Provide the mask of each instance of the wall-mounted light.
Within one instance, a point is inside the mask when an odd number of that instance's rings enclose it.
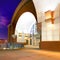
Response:
[[[54,11],[49,11],[51,10],[45,12],[45,19],[46,23],[47,21],[51,21],[53,25],[54,23]]]

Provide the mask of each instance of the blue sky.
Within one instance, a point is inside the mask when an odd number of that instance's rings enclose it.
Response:
[[[21,1],[22,0],[0,0],[0,39],[7,39],[8,37],[8,25],[10,24],[11,20],[11,19],[16,8]]]

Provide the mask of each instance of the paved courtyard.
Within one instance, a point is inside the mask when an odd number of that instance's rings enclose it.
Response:
[[[60,52],[53,52],[41,50],[35,49],[30,49],[22,48],[24,49],[14,50],[6,50],[0,51],[0,60],[60,60]]]

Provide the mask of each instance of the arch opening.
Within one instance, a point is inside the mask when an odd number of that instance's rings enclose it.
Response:
[[[30,12],[24,12],[19,18],[17,22],[15,30],[15,34],[17,37],[17,42],[23,43],[27,43],[27,45],[33,45],[34,42],[35,42],[36,45],[36,42],[34,40],[33,42],[34,38],[34,35],[38,34],[37,33],[37,32],[36,19],[34,15]]]
[[[30,34],[30,31],[33,24],[36,24],[36,20],[34,16],[31,12],[26,12],[24,13],[20,16],[16,25],[15,31],[15,35],[17,35],[19,33],[26,33]]]

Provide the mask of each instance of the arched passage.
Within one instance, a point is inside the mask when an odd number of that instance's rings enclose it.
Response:
[[[19,19],[20,16],[25,12],[31,12],[35,17],[37,23],[37,17],[35,8],[33,3],[32,0],[22,0],[21,2],[16,9],[12,18],[11,24],[8,26],[8,42],[10,43],[14,43],[12,42],[17,43],[17,40],[12,38],[14,37],[11,35],[14,35],[15,31],[16,24]],[[28,16],[27,15],[27,17],[28,17]]]
[[[24,12],[19,18],[17,22],[15,30],[15,34],[21,33],[26,33],[30,34],[31,26],[32,28],[33,24],[36,24],[36,20],[34,15],[30,12]],[[17,33],[17,32],[18,32],[19,33]]]
[[[15,30],[15,34],[17,37],[17,43],[24,43],[22,44],[27,43],[27,45],[30,45],[30,39],[32,44],[33,44],[35,40],[33,40],[33,36],[34,38],[33,33],[34,35],[37,34],[36,23],[36,19],[34,15],[30,12],[24,12],[19,18],[17,22]],[[32,37],[32,38],[31,39],[31,37]],[[35,43],[36,45],[36,42]]]

